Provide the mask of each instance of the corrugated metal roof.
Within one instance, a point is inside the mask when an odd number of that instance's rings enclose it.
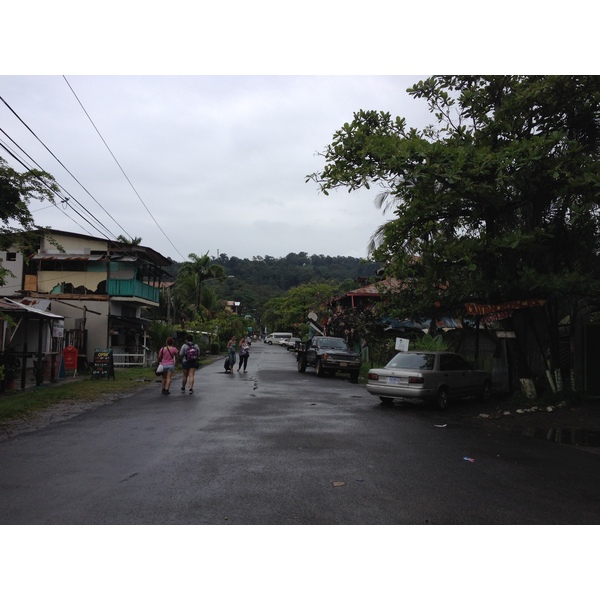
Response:
[[[72,261],[76,260],[81,261],[98,261],[107,260],[105,255],[76,254],[55,253],[49,254],[37,254],[32,257],[33,260],[51,260]]]
[[[33,260],[50,261],[92,261],[96,262],[100,261],[109,262],[136,262],[137,258],[132,256],[118,255],[108,255],[104,254],[100,255],[82,254],[50,253],[52,254],[37,254],[32,257]]]
[[[0,304],[0,310],[8,312],[14,312],[25,311],[31,313],[37,314],[44,317],[64,320],[64,316],[55,314],[30,305],[23,304],[5,297],[4,299]]]

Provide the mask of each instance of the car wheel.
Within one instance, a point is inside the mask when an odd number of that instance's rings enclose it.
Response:
[[[386,405],[390,405],[393,404],[393,398],[387,397],[380,397],[381,404],[382,403]]]
[[[300,373],[304,373],[306,369],[307,364],[306,357],[298,359],[297,364],[298,372]]]
[[[324,372],[321,361],[319,358],[316,363],[316,374],[318,377],[322,377],[324,376]]]
[[[350,375],[350,381],[354,383],[358,382],[359,376],[359,372],[351,372]]]
[[[485,381],[482,386],[480,391],[478,395],[478,399],[483,402],[487,402],[491,401],[492,397],[492,387],[490,381]]]
[[[272,341],[270,341],[269,340],[268,345],[272,345]]]
[[[435,406],[440,410],[445,410],[447,406],[448,402],[448,391],[445,387],[439,390],[439,391],[435,401]]]

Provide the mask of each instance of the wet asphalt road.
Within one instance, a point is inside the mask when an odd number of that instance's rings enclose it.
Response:
[[[161,396],[159,385],[64,422],[0,443],[0,524],[596,524],[600,523],[600,455],[505,432],[463,425],[448,413],[406,405],[385,407],[360,384],[352,384],[344,377],[317,378],[311,368],[299,375],[293,356],[283,348],[256,343],[252,348],[248,374],[225,375],[220,361],[197,372],[196,395],[182,394],[175,379],[170,396]]]

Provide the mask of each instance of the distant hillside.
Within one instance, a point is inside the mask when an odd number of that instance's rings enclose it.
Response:
[[[362,286],[375,276],[379,264],[352,257],[312,255],[302,252],[297,254],[291,253],[281,258],[256,256],[251,259],[242,259],[221,254],[211,258],[212,262],[223,266],[226,275],[234,277],[213,284],[221,297],[242,302],[246,310],[259,309],[268,299],[284,295],[290,289],[309,282],[325,281],[338,283],[340,289],[346,291]],[[169,271],[174,279],[180,265],[175,263]]]

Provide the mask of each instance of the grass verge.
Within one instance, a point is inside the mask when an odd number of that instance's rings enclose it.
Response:
[[[63,402],[92,402],[100,399],[104,396],[125,393],[134,393],[158,380],[153,368],[131,367],[131,368],[115,368],[115,379],[92,379],[88,376],[79,378],[73,381],[62,380],[57,384],[48,383],[38,387],[21,390],[8,391],[0,395],[0,424],[15,419],[29,417],[41,410]],[[213,362],[219,358],[213,357],[200,361],[200,368]],[[175,375],[182,373],[180,367]]]
[[[149,368],[134,367],[128,368],[115,369],[115,379],[91,379],[91,377],[79,378],[73,381],[62,381],[56,384],[49,383],[36,387],[23,390],[8,391],[0,396],[0,423],[19,418],[27,417],[50,406],[63,402],[89,402],[97,400],[106,395],[134,392],[144,387],[150,386],[156,379],[153,369]]]
[[[0,395],[0,424],[11,420],[29,417],[41,410],[62,402],[93,402],[100,399],[104,396],[117,394],[132,393],[149,386],[158,379],[153,368],[131,367],[127,368],[115,369],[115,379],[93,379],[89,376],[79,378],[73,381],[61,380],[61,383],[48,383],[41,386],[24,390],[12,390]],[[210,364],[222,357],[211,357],[200,361],[200,368]],[[181,367],[176,371],[181,374]]]

